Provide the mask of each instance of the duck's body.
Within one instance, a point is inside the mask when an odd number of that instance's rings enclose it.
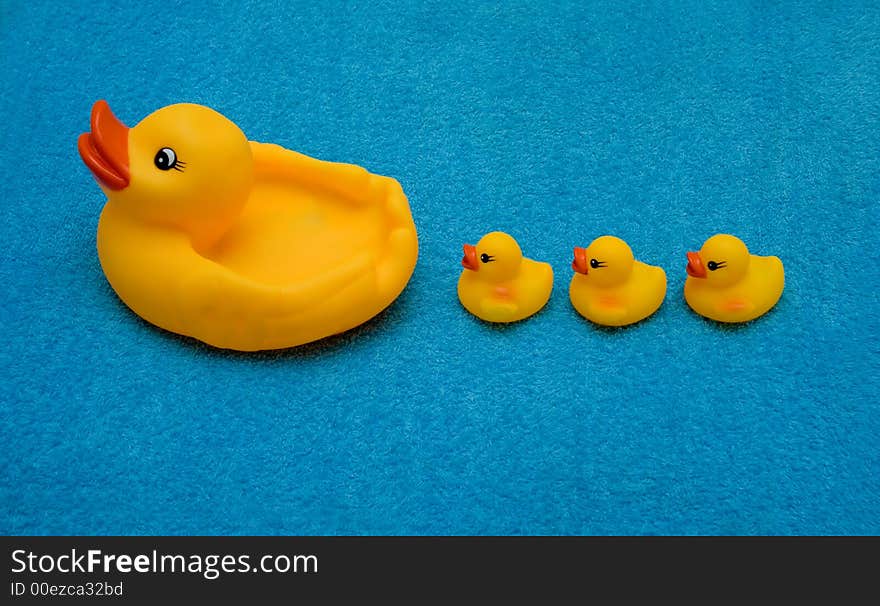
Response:
[[[779,257],[751,255],[749,271],[743,279],[729,286],[715,287],[698,278],[690,277],[686,279],[684,290],[687,303],[698,314],[717,321],[729,323],[737,323],[750,321],[768,312],[780,299],[784,286],[784,267]]]
[[[623,326],[639,322],[654,313],[664,301],[667,283],[664,269],[635,260],[631,277],[621,285],[604,287],[592,284],[588,276],[577,274],[573,276],[569,289],[570,299],[576,310],[583,316],[594,323],[606,326]]]
[[[696,313],[716,321],[728,323],[740,323],[756,319],[770,310],[779,300],[784,288],[784,269],[782,261],[778,257],[751,255],[743,243],[732,236],[721,234],[708,239],[699,253],[688,253],[688,277],[685,282],[684,293],[687,303]]]
[[[662,268],[646,264],[634,259],[630,247],[622,240],[612,236],[603,236],[593,241],[587,249],[576,248],[573,266],[575,273],[570,284],[569,293],[572,304],[581,315],[597,324],[616,327],[628,325],[641,321],[655,312],[664,300],[667,286],[666,275]]]
[[[102,166],[114,153],[92,135],[81,145],[81,152],[109,197],[98,225],[98,254],[106,277],[121,299],[145,320],[171,331],[195,337],[214,346],[246,351],[291,347],[348,330],[375,316],[399,295],[412,273],[417,258],[417,237],[406,198],[396,180],[371,174],[356,166],[319,161],[274,145],[245,141],[232,165],[213,170],[215,181],[246,167],[235,200],[225,202],[221,212],[211,212],[214,201],[188,196],[184,180],[202,160],[207,165],[206,150],[181,141],[176,153],[187,158],[185,171],[178,175],[153,174],[148,163],[131,161],[129,183],[100,178]],[[176,195],[194,206],[185,217],[172,207],[166,212],[154,211]],[[147,133],[129,143],[130,156],[138,155],[138,144],[151,136]],[[93,131],[101,129],[100,107],[98,125],[93,112]],[[202,119],[203,110],[194,110],[196,120]],[[192,178],[213,178],[207,173]]]
[[[548,302],[552,286],[552,268],[549,264],[524,258],[519,274],[512,279],[496,282],[483,281],[475,272],[463,272],[458,283],[458,292],[461,303],[469,312],[487,321],[503,323],[519,321],[535,314]]]
[[[500,232],[493,232],[485,236],[476,247],[465,246],[464,270],[459,278],[457,290],[460,302],[472,314],[486,321],[498,323],[506,323],[520,321],[538,312],[548,301],[552,290],[553,274],[552,267],[546,263],[523,258],[516,242],[509,236]]]

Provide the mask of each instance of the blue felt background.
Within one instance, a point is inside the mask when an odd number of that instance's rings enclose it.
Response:
[[[14,0],[0,3],[2,161],[0,411],[0,532],[163,534],[508,533],[879,533],[880,524],[880,408],[878,404],[878,199],[880,192],[880,14],[876,3],[681,2],[640,4],[518,1],[502,5],[454,1],[318,3],[41,2]],[[76,153],[76,136],[87,129],[90,106],[101,97],[130,125],[165,104],[186,101],[208,104],[237,122],[251,139],[274,142],[323,159],[352,162],[402,181],[420,231],[420,261],[399,302],[374,321],[341,337],[291,351],[250,355],[222,352],[151,327],[120,304],[100,272],[94,233],[104,198]],[[748,326],[727,329],[693,315],[683,301],[684,253],[720,230],[739,234],[756,253],[777,254],[786,262],[787,288],[775,311]],[[655,318],[627,330],[599,330],[578,317],[566,298],[572,248],[607,232],[626,238],[641,259],[667,268],[669,297]],[[556,272],[555,294],[542,314],[506,329],[484,325],[461,310],[455,294],[462,244],[493,228],[511,232],[529,256],[550,261]]]

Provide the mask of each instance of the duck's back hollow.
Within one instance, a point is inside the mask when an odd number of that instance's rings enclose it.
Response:
[[[344,264],[354,255],[367,249],[380,250],[387,238],[389,228],[381,206],[364,201],[347,199],[341,194],[318,188],[309,188],[287,181],[266,180],[256,183],[237,223],[211,248],[200,253],[206,257],[256,281],[276,285],[283,285],[312,277]]]

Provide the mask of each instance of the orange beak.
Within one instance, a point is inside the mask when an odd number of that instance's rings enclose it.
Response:
[[[686,254],[688,262],[686,270],[689,276],[699,278],[707,278],[707,273],[699,253],[693,252],[689,252]]]
[[[129,129],[115,117],[106,101],[100,100],[93,105],[90,122],[91,132],[81,134],[78,140],[78,150],[85,164],[101,184],[112,190],[121,190],[128,186],[130,179],[128,151],[128,139]]]
[[[574,247],[574,259],[572,263],[572,269],[576,272],[585,275],[589,274],[589,264],[586,257],[586,249],[582,247]]]
[[[462,266],[466,269],[477,271],[479,270],[479,263],[477,258],[476,249],[473,245],[466,244],[463,246],[464,256],[462,260]]]

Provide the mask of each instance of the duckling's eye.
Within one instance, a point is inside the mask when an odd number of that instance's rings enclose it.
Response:
[[[178,159],[175,151],[170,148],[166,147],[159,150],[154,157],[154,165],[161,170],[165,171],[173,169],[180,171],[182,171],[185,164]]]
[[[724,268],[726,266],[726,262],[722,261],[722,262],[709,261],[707,264],[707,268],[711,271],[715,271],[715,270]]]
[[[593,257],[590,261],[590,267],[594,269],[605,267],[605,263],[594,258]]]
[[[481,254],[480,259],[483,263],[487,263],[493,261],[494,261],[494,257],[485,253]]]

